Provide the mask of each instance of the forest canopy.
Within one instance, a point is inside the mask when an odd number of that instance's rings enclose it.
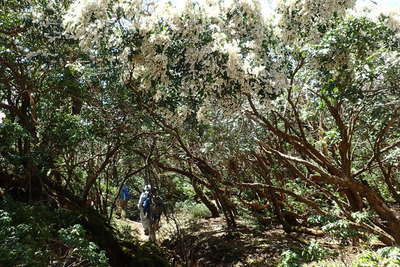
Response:
[[[180,9],[165,1],[123,0],[5,0],[0,11],[0,194],[27,203],[44,203],[52,209],[62,208],[86,214],[80,222],[92,236],[104,229],[107,241],[94,240],[106,252],[111,264],[117,266],[119,260],[130,260],[108,228],[121,187],[128,183],[137,198],[145,184],[157,185],[171,207],[190,198],[205,206],[211,217],[223,217],[228,229],[236,229],[237,221],[248,215],[263,226],[269,219],[288,232],[312,232],[316,230],[346,238],[374,236],[386,245],[400,245],[400,77],[400,10],[379,11],[358,8],[355,0],[278,0],[272,9],[265,10],[260,2],[247,0],[227,1],[219,0],[187,1]],[[88,199],[94,204],[88,208]]]

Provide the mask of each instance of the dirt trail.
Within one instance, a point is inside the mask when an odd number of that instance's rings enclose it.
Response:
[[[212,218],[208,219],[199,219],[187,221],[162,221],[160,230],[157,233],[157,244],[170,253],[171,261],[179,265],[198,266],[276,266],[282,261],[282,252],[290,249],[295,251],[299,251],[305,249],[311,241],[318,241],[322,247],[329,248],[331,252],[336,252],[340,257],[340,262],[351,262],[351,260],[357,252],[338,245],[338,247],[332,247],[333,241],[330,236],[322,237],[296,233],[286,234],[282,227],[260,228],[256,228],[244,221],[238,221],[238,226],[235,231],[231,231],[226,228],[226,224],[222,218]],[[141,223],[127,219],[117,221],[131,235],[135,237],[142,242],[147,242],[150,238],[145,235]],[[336,263],[337,259],[329,259]],[[318,266],[313,263],[309,266]],[[179,227],[173,224],[178,223]]]
[[[118,219],[118,223],[125,226],[129,226],[131,230],[132,235],[136,236],[137,237],[139,241],[145,242],[148,241],[149,237],[144,234],[144,230],[141,223],[139,222],[133,221],[129,219]]]

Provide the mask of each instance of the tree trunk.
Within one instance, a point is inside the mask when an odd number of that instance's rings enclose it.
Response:
[[[352,212],[361,211],[364,207],[361,196],[355,191],[350,189],[343,189],[343,192],[347,199],[348,203],[350,206]]]
[[[283,211],[283,202],[280,196],[273,190],[269,188],[267,189],[266,190],[266,195],[267,199],[271,202],[273,207],[273,211],[277,218],[279,223],[283,226],[284,231],[288,233],[292,231],[291,226],[290,220],[287,220],[285,216],[282,211]],[[254,155],[257,159],[258,164],[257,165],[259,172],[266,184],[270,186],[274,186],[269,175],[270,172],[268,168],[268,163],[266,158],[262,156],[255,153],[254,154]]]
[[[236,223],[234,211],[234,205],[224,194],[221,190],[217,189],[215,189],[214,194],[215,199],[220,203],[222,212],[223,212],[227,225],[229,229],[236,229]]]
[[[214,218],[221,217],[217,208],[206,196],[199,187],[197,183],[193,178],[192,180],[192,185],[196,194],[204,205],[208,208],[211,213],[211,217]]]

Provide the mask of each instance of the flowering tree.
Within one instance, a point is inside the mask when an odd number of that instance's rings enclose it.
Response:
[[[98,2],[96,7],[87,8],[84,1],[78,1],[64,21],[68,31],[73,33],[87,47],[99,47],[120,52],[112,59],[123,65],[121,76],[122,81],[158,107],[157,113],[171,121],[172,112],[177,112],[179,121],[183,121],[191,114],[196,114],[200,120],[205,119],[207,112],[216,101],[227,107],[228,112],[233,110],[241,100],[238,96],[245,93],[259,94],[265,96],[274,92],[273,88],[261,86],[267,83],[268,73],[265,66],[272,62],[267,47],[263,46],[267,36],[259,6],[255,3],[239,2],[229,5],[222,4],[204,5],[188,2],[182,12],[174,13],[172,6],[149,7],[151,15],[143,14],[144,8],[140,1],[132,2],[127,9],[124,2]],[[95,31],[88,29],[93,25],[98,25]],[[92,38],[93,32],[97,32],[97,38]],[[199,83],[192,83],[193,79]]]
[[[137,266],[135,257],[125,252],[117,241],[114,232],[110,230],[109,223],[99,212],[107,211],[110,199],[119,193],[111,190],[114,185],[126,180],[145,168],[139,159],[137,165],[131,164],[137,159],[130,153],[142,139],[150,134],[139,128],[144,117],[141,112],[125,112],[135,107],[126,104],[129,94],[118,83],[118,77],[112,66],[99,65],[103,51],[89,53],[79,47],[79,42],[63,31],[62,20],[70,1],[15,1],[2,1],[0,13],[0,114],[0,193],[3,202],[3,189],[18,200],[26,202],[40,201],[49,205],[54,216],[54,208],[65,208],[73,212],[79,223],[83,225],[91,237],[107,254],[110,264],[117,266],[129,264]],[[29,258],[25,260],[18,255],[18,261],[38,262],[45,264],[40,249],[38,253],[34,248],[29,248]],[[47,242],[58,242],[63,249],[74,245],[59,239],[50,241],[46,233],[46,240],[42,243],[46,251],[54,247]],[[57,222],[62,222],[61,216],[57,216]],[[90,207],[91,199],[95,204]],[[4,253],[10,253],[14,247]],[[62,258],[66,255],[54,255]],[[152,260],[162,262],[159,258]],[[91,248],[97,247],[90,243]],[[4,237],[11,239],[12,235]]]
[[[287,231],[297,230],[295,223],[316,214],[328,220],[345,220],[355,229],[376,234],[389,244],[400,243],[400,220],[389,201],[399,201],[398,158],[399,137],[395,127],[399,125],[399,16],[392,12],[377,17],[354,11],[355,1],[338,0],[320,1],[279,1],[271,14],[264,14],[258,1],[188,1],[180,11],[170,5],[149,1],[80,0],[71,4],[61,1],[18,3],[12,0],[1,14],[0,45],[0,110],[6,117],[0,129],[4,142],[1,147],[1,171],[9,170],[22,179],[33,196],[41,196],[44,186],[71,193],[65,197],[82,204],[93,190],[101,195],[100,181],[116,176],[115,171],[128,178],[147,167],[175,172],[189,179],[198,195],[215,215],[219,214],[209,197],[217,201],[229,225],[234,227],[238,208],[245,207],[255,213],[270,210]],[[129,160],[142,166],[136,169],[123,163]]]
[[[187,2],[182,10],[177,11],[170,6],[144,1],[105,1],[77,1],[71,7],[64,20],[66,31],[74,36],[88,53],[110,55],[103,61],[119,70],[121,82],[140,99],[140,106],[149,112],[159,126],[174,131],[182,152],[197,164],[198,171],[219,187],[223,184],[231,184],[233,192],[239,187],[249,188],[253,191],[268,190],[265,194],[283,224],[287,224],[281,212],[288,208],[278,198],[277,193],[289,196],[304,204],[316,212],[326,216],[329,205],[322,210],[311,197],[298,195],[288,185],[298,180],[310,187],[321,191],[324,199],[333,201],[341,210],[340,216],[353,223],[354,227],[377,234],[388,243],[400,243],[400,221],[385,201],[391,197],[398,199],[397,165],[393,161],[397,156],[398,138],[394,130],[398,120],[399,25],[398,15],[392,13],[377,17],[354,11],[355,1],[338,0],[322,1],[278,1],[276,11],[264,17],[257,1],[225,1]],[[229,119],[237,116],[248,118],[254,123],[254,141],[249,153],[243,157],[254,172],[246,175],[260,178],[262,182],[252,183],[227,181],[226,169],[216,170],[215,161],[210,159],[181,128],[220,123],[215,118]],[[374,214],[369,222],[357,220],[349,211],[355,213],[367,210]],[[386,197],[372,187],[377,182],[391,195]],[[283,172],[274,177],[270,166],[279,166]],[[244,181],[253,181],[259,178],[246,177]]]

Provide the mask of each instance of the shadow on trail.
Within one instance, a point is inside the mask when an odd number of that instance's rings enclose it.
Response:
[[[176,266],[258,266],[276,266],[279,262],[282,251],[291,248],[297,248],[302,247],[300,243],[284,233],[283,229],[273,229],[260,232],[240,224],[236,231],[232,231],[228,232],[223,226],[223,221],[220,219],[211,219],[209,220],[202,220],[193,224],[171,239],[165,240],[161,245],[169,250],[174,257],[173,261]]]

